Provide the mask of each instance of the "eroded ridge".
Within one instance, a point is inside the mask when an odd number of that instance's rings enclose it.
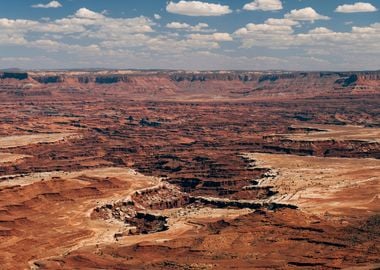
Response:
[[[122,200],[95,208],[91,215],[93,219],[116,220],[122,222],[126,227],[124,233],[119,233],[117,237],[129,235],[144,234],[153,233],[167,230],[169,228],[168,223],[168,217],[163,215],[168,209],[176,209],[197,207],[199,209],[204,208],[225,209],[226,214],[231,209],[268,209],[272,210],[284,208],[297,209],[295,205],[274,202],[267,200],[277,192],[270,191],[270,195],[265,196],[265,199],[245,200],[211,197],[193,196],[181,191],[178,187],[166,182],[163,182],[156,186],[138,190],[131,196]],[[248,186],[243,188],[242,190],[260,189],[261,187]],[[270,190],[272,187],[264,187]]]
[[[142,175],[128,168],[107,167],[73,172],[61,172],[40,174],[24,176],[22,180],[24,184],[20,185],[17,181],[1,188],[0,211],[0,224],[2,241],[0,245],[2,266],[6,269],[11,269],[15,267],[24,268],[28,261],[40,257],[44,257],[61,254],[84,245],[114,241],[114,234],[118,232],[120,225],[111,223],[97,222],[91,219],[90,215],[95,207],[105,201],[131,196],[135,190],[159,184],[159,179]],[[22,250],[22,254],[13,255],[12,250]]]
[[[227,268],[260,269],[335,269],[351,267],[377,268],[379,263],[379,172],[380,144],[378,140],[380,117],[379,72],[193,72],[159,71],[37,72],[0,75],[0,260],[2,269],[219,269]]]

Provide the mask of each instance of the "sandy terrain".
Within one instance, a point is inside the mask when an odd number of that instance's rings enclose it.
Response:
[[[105,168],[92,169],[86,170],[69,172],[61,171],[46,172],[34,173],[23,175],[6,175],[1,177],[0,187],[4,187],[23,186],[30,185],[37,182],[45,182],[51,180],[61,179],[62,178],[67,179],[76,178],[80,176],[95,177],[117,177],[121,178],[125,177],[129,178],[136,175],[141,175],[132,169],[128,168],[107,167]],[[13,179],[5,180],[8,178],[12,178]]]
[[[204,220],[233,219],[240,215],[250,213],[247,209],[237,210],[202,208],[175,209],[153,212],[169,216],[169,230],[155,234],[131,236],[115,239],[114,234],[125,232],[128,228],[121,222],[113,220],[107,221],[90,219],[90,215],[95,207],[121,200],[126,200],[137,190],[142,190],[159,184],[160,179],[153,177],[147,177],[127,168],[101,168],[72,172],[45,172],[22,176],[1,182],[0,217],[0,233],[7,236],[0,245],[1,259],[6,270],[13,267],[24,267],[29,263],[33,267],[33,262],[39,260],[45,260],[56,255],[65,254],[81,248],[118,243],[125,245],[130,245],[146,241],[155,241],[160,242],[172,239],[198,226],[189,221]],[[11,250],[24,249],[23,256],[18,255],[17,264]],[[12,198],[18,193],[18,199]]]
[[[266,185],[273,186],[280,193],[270,199],[279,202],[294,204],[301,207],[306,212],[321,214],[328,213],[338,215],[356,215],[360,212],[365,215],[368,215],[380,212],[380,160],[374,159],[334,158],[328,158],[288,155],[269,154],[259,153],[246,154],[253,162],[255,166],[260,167],[268,168],[272,170],[274,177],[269,177],[259,182],[261,186]]]
[[[362,126],[346,125],[332,125],[310,124],[308,125],[292,125],[291,128],[296,129],[311,129],[311,131],[299,133],[297,132],[293,134],[284,134],[284,137],[290,139],[300,141],[315,141],[336,140],[340,141],[349,140],[354,140],[370,142],[380,142],[380,128],[367,128]]]
[[[77,137],[77,135],[73,133],[50,133],[48,134],[41,134],[23,135],[19,135],[0,137],[0,148],[9,148],[22,146],[31,144],[44,143],[51,143],[75,137]]]
[[[6,153],[1,153],[0,151],[0,163],[14,162],[21,159],[28,157],[30,157],[31,156],[18,154]]]
[[[25,267],[27,262],[37,257],[61,254],[67,250],[90,243],[103,243],[114,240],[113,236],[124,224],[110,223],[89,219],[90,212],[97,206],[117,199],[126,198],[136,190],[157,184],[159,179],[152,177],[147,177],[127,168],[105,168],[103,169],[88,170],[69,173],[64,172],[58,173],[44,173],[23,177],[21,184],[16,178],[16,182],[0,190],[1,195],[0,202],[0,230],[3,235],[10,235],[0,243],[2,267],[9,269],[16,267]],[[24,251],[22,256],[9,253],[22,247]],[[14,259],[14,255],[18,257],[17,264]],[[87,181],[78,179],[83,176]],[[31,243],[25,246],[26,242]],[[12,228],[8,227],[13,224]]]

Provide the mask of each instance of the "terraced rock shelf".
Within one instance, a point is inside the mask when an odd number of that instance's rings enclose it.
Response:
[[[380,208],[380,141],[380,72],[237,72],[115,71],[79,72],[24,72],[0,74],[0,269],[190,269],[341,269],[355,267],[374,269],[380,267]]]

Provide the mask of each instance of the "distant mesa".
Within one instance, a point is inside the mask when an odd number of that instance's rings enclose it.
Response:
[[[260,99],[267,99],[302,98],[320,96],[328,94],[338,95],[342,93],[348,94],[375,93],[380,92],[380,71],[329,72],[273,71],[185,71],[163,70],[84,70],[50,71],[25,71],[14,69],[0,71],[0,85],[5,89],[12,90],[14,84],[12,80],[21,82],[17,89],[37,88],[57,84],[62,88],[73,89],[106,89],[124,94],[133,95],[133,98],[150,98],[154,97],[175,99],[182,98],[190,99],[199,98],[210,98],[239,99],[243,98]],[[8,92],[19,96],[38,95],[43,93],[16,92]]]

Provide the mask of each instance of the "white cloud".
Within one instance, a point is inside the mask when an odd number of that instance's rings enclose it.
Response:
[[[38,25],[38,22],[30,20],[19,19],[13,20],[14,19],[1,18],[0,21],[0,29],[5,29],[3,30],[9,29],[21,31],[22,30],[29,29]]]
[[[27,43],[27,40],[25,39],[23,34],[17,33],[12,33],[0,32],[0,45],[23,45]]]
[[[264,23],[265,24],[256,24],[250,23],[246,25],[246,26],[235,31],[235,34],[239,36],[254,36],[259,37],[262,35],[271,35],[288,34],[293,32],[293,30],[291,26],[287,25],[272,25]]]
[[[318,27],[309,31],[309,34],[329,34],[333,33],[333,31],[327,28],[323,27]]]
[[[282,2],[279,0],[254,0],[253,2],[245,4],[243,8],[245,10],[257,10],[270,11],[279,10],[283,9]]]
[[[167,28],[174,29],[187,29],[191,27],[189,24],[185,23],[175,22],[170,22],[172,23],[168,23],[166,26]]]
[[[152,27],[155,23],[148,18],[143,16],[132,18],[112,18],[85,8],[81,8],[72,16],[57,20],[50,24],[49,27],[52,28],[62,29],[62,33],[69,33],[69,31],[63,29],[77,29],[81,34],[74,37],[75,38],[86,38],[107,39],[111,40],[121,38],[119,37],[137,33],[148,33],[153,32]]]
[[[76,11],[75,16],[79,18],[90,19],[103,19],[105,16],[103,14],[92,11],[86,8],[80,8],[80,9]]]
[[[5,44],[23,45],[27,48],[36,48],[51,52],[60,52],[73,55],[78,54],[78,58],[93,53],[100,59],[107,56],[112,57],[119,57],[126,54],[131,55],[138,55],[154,53],[163,55],[177,53],[181,54],[202,49],[212,50],[220,47],[219,42],[231,41],[232,37],[227,33],[217,33],[191,36],[172,33],[157,33],[152,29],[156,24],[148,18],[143,16],[132,18],[113,18],[90,10],[86,8],[81,8],[71,15],[61,19],[44,21],[0,19],[0,45]],[[177,22],[167,24],[168,28],[183,29],[187,32],[215,32],[205,23],[200,23],[193,25]],[[147,61],[152,59],[148,56]]]
[[[155,24],[147,18],[142,16],[133,18],[111,18],[104,15],[85,8],[81,8],[75,12],[75,14],[64,18],[50,21],[15,20],[4,18],[0,18],[0,43],[4,43],[23,44],[27,43],[27,37],[29,33],[34,33],[36,38],[40,37],[40,40],[61,40],[66,37],[70,37],[77,40],[86,40],[86,44],[93,39],[100,40],[107,40],[111,41],[120,39],[120,37],[125,37],[133,40],[137,34],[143,34],[153,32],[152,26]]]
[[[196,32],[196,31],[201,32],[211,32],[216,31],[215,29],[211,29],[207,28],[210,26],[206,23],[198,23],[198,24],[192,27],[191,30],[191,31]]]
[[[344,13],[348,13],[367,12],[373,12],[377,11],[377,8],[370,3],[358,2],[357,2],[353,4],[348,4],[340,5],[336,8],[335,12]]]
[[[236,68],[253,68],[260,69],[267,68],[324,69],[357,69],[378,67],[380,47],[380,22],[360,27],[353,24],[351,31],[337,32],[325,27],[317,27],[309,31],[302,31],[300,20],[314,20],[327,17],[312,12],[307,15],[292,11],[285,18],[269,18],[260,23],[250,23],[238,29],[232,34],[212,29],[205,23],[192,24],[181,21],[168,22],[167,26],[173,30],[163,29],[155,19],[142,16],[131,18],[119,18],[111,17],[105,13],[92,11],[86,8],[81,8],[69,16],[58,19],[42,20],[31,20],[0,18],[0,44],[3,55],[7,55],[8,46],[16,45],[24,50],[23,56],[33,58],[30,63],[20,61],[23,59],[2,59],[5,66],[12,66],[11,61],[21,66],[34,67],[42,64],[44,68],[65,66],[70,67],[90,66],[125,67],[125,63],[138,68],[157,66],[164,68],[212,67],[216,69],[225,67]],[[42,61],[36,61],[37,53],[53,58]],[[228,48],[221,48],[222,42],[230,42]],[[282,50],[272,54],[271,50]],[[300,58],[293,57],[298,54]],[[3,60],[9,60],[9,64]]]
[[[291,25],[273,25],[265,23],[261,24],[257,24],[249,23],[244,27],[239,29],[234,32],[234,36],[242,40],[242,47],[246,48],[250,48],[254,46],[274,48],[280,48],[286,45],[289,41],[294,30]]]
[[[285,14],[285,18],[293,20],[304,21],[326,20],[327,20],[331,19],[329,17],[318,14],[313,8],[309,7],[301,9],[295,9],[290,11],[292,12]]]
[[[167,5],[166,10],[171,13],[190,16],[219,16],[231,13],[233,11],[227,5],[223,5],[204,2],[196,1],[186,1],[182,0],[177,3],[173,2],[169,2]]]
[[[211,38],[210,37],[206,38],[196,38],[198,37],[193,38],[189,37],[186,39],[181,39],[169,38],[166,36],[159,36],[150,39],[145,43],[149,49],[164,54],[175,55],[176,53],[181,54],[185,52],[196,51],[200,49],[204,49],[205,48],[209,50],[212,49],[217,49],[220,47],[218,42]]]
[[[379,30],[380,30],[380,29],[377,29],[376,28],[372,26],[373,27],[354,27],[356,26],[352,27],[352,31],[353,33],[364,34],[375,34],[376,32],[380,32]]]
[[[162,17],[158,14],[154,14],[154,18],[157,20],[160,20],[161,18]]]
[[[265,21],[265,24],[272,25],[277,25],[294,26],[299,25],[299,22],[289,19],[282,19],[270,18]]]
[[[212,32],[216,30],[214,29],[208,29],[209,25],[205,23],[198,23],[197,25],[193,26],[186,23],[176,22],[171,22],[167,24],[166,27],[170,29],[182,29],[187,31],[196,32]]]
[[[25,33],[39,25],[39,23],[31,20],[17,19],[16,20],[4,18],[0,18],[0,44],[5,44],[12,45],[10,44],[19,45],[23,45],[27,43],[27,41],[25,37]]]
[[[201,34],[190,34],[188,37],[191,39],[195,40],[214,41],[232,41],[233,39],[229,33],[214,33],[212,34],[207,35]]]
[[[61,3],[57,1],[52,1],[46,4],[41,4],[43,3],[32,5],[33,8],[58,8],[62,7]]]
[[[376,23],[363,27],[358,27],[354,26],[351,31],[345,32],[336,32],[325,27],[317,27],[305,33],[295,33],[292,25],[278,24],[278,21],[273,21],[268,19],[264,24],[248,24],[244,27],[236,30],[234,33],[234,38],[241,41],[241,47],[246,49],[253,48],[264,48],[274,50],[283,50],[296,49],[298,55],[323,56],[329,56],[329,59],[335,58],[334,63],[325,63],[327,67],[331,68],[346,69],[358,69],[361,67],[367,67],[378,68],[378,61],[376,62],[379,56],[380,46],[380,23]],[[306,67],[307,62],[302,61],[297,63],[301,67]],[[317,63],[308,63],[312,66],[317,66]]]
[[[54,50],[58,49],[61,44],[58,42],[53,40],[45,39],[41,39],[39,40],[38,40],[30,42],[29,46],[33,45],[33,47],[37,47],[46,49],[50,50]]]

